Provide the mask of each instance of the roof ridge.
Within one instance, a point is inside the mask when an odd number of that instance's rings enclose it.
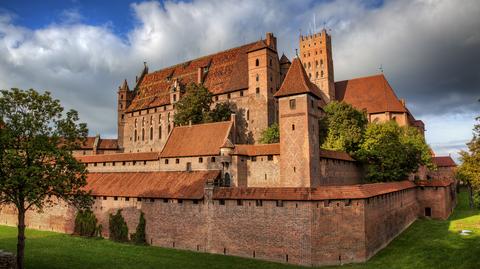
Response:
[[[147,74],[148,75],[154,74],[181,66],[186,65],[184,64],[188,63],[217,55],[219,54],[228,52],[239,49],[256,44],[261,41],[263,41],[263,39],[245,44],[231,48],[224,50],[219,51],[205,55],[195,58],[186,61],[173,65],[165,67]]]
[[[385,77],[383,73],[379,73],[371,75],[370,75],[358,77],[353,78],[349,79],[348,79],[337,81],[334,82],[337,83],[348,81],[363,79],[371,78],[381,76]]]
[[[203,123],[188,125],[176,126],[173,128],[190,128],[196,126],[212,125],[217,124],[223,124],[221,123],[225,124],[231,122],[230,120],[226,120],[228,121],[211,122],[207,123]]]

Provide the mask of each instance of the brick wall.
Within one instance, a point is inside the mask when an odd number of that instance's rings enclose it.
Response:
[[[424,187],[424,189],[411,188],[366,199],[310,201],[240,200],[210,200],[210,190],[206,189],[206,200],[143,199],[120,197],[96,197],[93,210],[103,228],[102,235],[108,238],[108,217],[121,209],[129,229],[130,234],[135,232],[141,210],[145,213],[147,241],[152,245],[173,248],[246,257],[265,260],[305,265],[327,265],[366,261],[411,224],[422,212],[423,207],[432,206],[432,218],[446,218],[455,204],[455,192],[453,187]],[[27,226],[31,228],[72,233],[75,213],[72,208],[60,203],[54,207],[45,209],[43,213],[29,212],[27,216]],[[16,211],[8,207],[1,207],[0,224],[16,225]]]
[[[356,162],[347,161],[332,159],[320,158],[320,185],[348,185],[357,184],[361,183],[363,175],[361,169]]]

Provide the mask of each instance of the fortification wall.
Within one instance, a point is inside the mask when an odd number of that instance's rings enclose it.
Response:
[[[362,173],[361,169],[356,162],[347,161],[334,159],[320,158],[320,185],[347,185],[360,184],[362,179]]]
[[[418,187],[417,190],[417,198],[419,207],[418,212],[418,216],[430,217],[437,219],[447,219],[454,208],[456,204],[456,192],[454,184],[444,187],[430,187],[432,186]],[[428,214],[430,211],[430,216]]]
[[[452,187],[431,187],[422,189],[411,188],[366,199],[342,200],[302,201],[251,200],[212,200],[207,189],[205,200],[147,199],[120,197],[96,197],[92,209],[103,228],[102,235],[108,238],[108,222],[109,214],[115,214],[120,208],[129,228],[129,234],[134,233],[139,219],[140,212],[144,212],[146,220],[146,238],[150,245],[238,256],[304,265],[327,265],[366,261],[412,223],[421,213],[421,208],[431,205],[433,218],[447,218],[456,200],[450,198]],[[69,233],[73,232],[75,209],[60,203],[53,207],[45,209],[43,213],[29,212],[27,216],[27,226],[31,228]],[[16,211],[9,207],[2,207],[0,213],[0,224],[16,225]]]

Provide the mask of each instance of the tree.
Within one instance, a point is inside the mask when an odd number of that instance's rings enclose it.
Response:
[[[261,137],[259,142],[262,144],[266,144],[279,143],[280,136],[279,125],[276,123],[274,123],[262,131]]]
[[[123,242],[128,242],[128,227],[121,213],[122,211],[120,208],[115,215],[109,214],[109,238],[114,241]]]
[[[175,125],[187,125],[191,122],[193,124],[204,123],[210,110],[210,107],[212,103],[212,93],[208,91],[208,89],[201,84],[197,85],[197,84],[192,83],[187,86],[186,93],[176,104],[176,112],[174,116],[174,121]]]
[[[470,193],[470,206],[472,207],[475,205],[480,207],[480,116],[476,118],[477,124],[474,125],[473,132],[473,137],[471,141],[467,145],[468,151],[460,151],[460,159],[462,163],[458,168],[457,173],[458,178],[463,181],[467,183]]]
[[[16,206],[18,215],[17,267],[24,269],[25,225],[25,215],[28,210],[36,209],[40,210],[45,206],[51,205],[62,200],[81,208],[89,207],[92,201],[90,197],[83,189],[86,184],[86,167],[72,156],[72,150],[78,147],[87,134],[86,124],[78,123],[78,112],[71,110],[65,113],[59,101],[52,98],[49,92],[41,94],[31,89],[27,91],[17,89],[1,90],[0,104],[0,204]]]
[[[366,176],[367,181],[376,182],[397,181],[406,179],[410,173],[416,172],[421,165],[432,166],[430,150],[423,137],[414,127],[399,127],[396,122],[390,121],[385,123],[370,123],[367,127],[363,141],[360,145],[359,149],[354,156],[365,164]]]
[[[217,103],[214,109],[205,114],[207,115],[205,118],[204,122],[217,122],[230,120],[231,115],[233,112],[231,103],[227,102],[223,102],[221,103]]]
[[[147,244],[146,239],[146,235],[145,231],[146,227],[146,222],[143,211],[140,213],[139,222],[136,228],[136,232],[135,233],[131,235],[131,240],[136,244],[141,245],[145,245]]]
[[[362,141],[368,121],[365,114],[359,111],[349,104],[343,102],[333,101],[326,105],[324,108],[326,115],[320,122],[321,132],[320,132],[322,148],[333,150],[345,151],[349,153],[353,153],[358,150],[359,146]]]

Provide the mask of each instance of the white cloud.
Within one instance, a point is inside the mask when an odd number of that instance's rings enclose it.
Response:
[[[451,122],[461,126],[458,130],[471,129],[471,123],[464,115],[470,115],[476,104],[475,87],[479,85],[480,69],[478,63],[479,50],[480,22],[477,16],[480,12],[480,6],[477,1],[426,1],[422,0],[388,1],[380,7],[371,9],[358,1],[344,0],[317,2],[308,0],[296,1],[214,1],[199,0],[191,2],[166,2],[162,4],[155,2],[144,2],[131,5],[136,25],[124,38],[116,36],[108,24],[97,26],[85,24],[82,15],[75,10],[65,10],[59,22],[36,30],[17,26],[11,13],[0,15],[0,88],[20,87],[51,90],[67,107],[79,110],[82,119],[88,123],[92,134],[98,132],[110,136],[116,134],[115,109],[117,88],[125,76],[133,84],[136,73],[142,68],[143,61],[147,61],[152,70],[227,48],[256,40],[264,36],[267,31],[274,32],[279,41],[279,53],[283,52],[292,57],[297,46],[299,30],[309,31],[315,13],[318,29],[325,20],[332,30],[336,79],[344,79],[376,73],[381,63],[399,96],[407,98],[407,102],[416,116],[426,115],[425,121],[429,132],[429,139],[439,143],[455,140],[456,135],[442,137],[442,126],[436,125],[437,120],[441,120],[444,112],[454,111],[463,115],[461,119]]]

